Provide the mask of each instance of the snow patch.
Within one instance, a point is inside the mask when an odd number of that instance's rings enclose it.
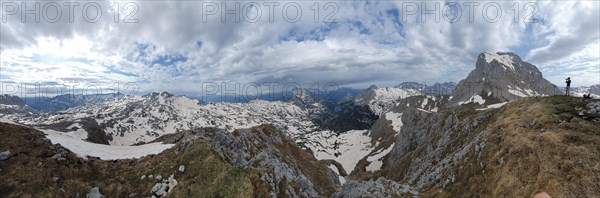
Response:
[[[0,122],[5,123],[20,125],[21,124],[16,123],[12,120],[8,118],[4,117],[0,117]]]
[[[367,171],[369,171],[373,172],[379,170],[380,170],[383,165],[382,158],[389,153],[393,149],[394,145],[393,143],[391,146],[390,146],[386,149],[372,156],[369,156],[367,159],[368,163],[369,161],[370,163],[366,168]]]
[[[526,97],[529,96],[525,93],[519,90],[515,89],[509,89],[508,92],[513,95],[515,95],[521,97]]]
[[[477,103],[481,105],[482,105],[486,102],[485,101],[481,96],[477,95],[473,95],[471,98],[466,101],[460,102],[457,104],[461,105],[471,103]]]
[[[508,69],[515,70],[514,66],[513,65],[514,62],[511,56],[507,54],[501,55],[497,54],[485,53],[485,58],[487,63],[491,63],[494,60],[498,61],[499,63],[503,65],[504,69]]]
[[[425,107],[428,103],[428,98],[424,98],[422,104],[421,103],[421,108],[425,108]]]
[[[421,108],[418,108],[416,109],[427,113],[432,113],[432,112]]]
[[[320,140],[317,145],[311,144],[305,145],[315,152],[314,153],[315,157],[320,160],[327,159],[332,159],[340,163],[347,172],[351,172],[355,167],[359,160],[370,153],[374,147],[371,144],[371,139],[366,132],[368,130],[352,130],[340,134],[336,137],[308,137],[309,139]],[[326,131],[316,132],[309,135],[322,136],[332,132]],[[329,146],[323,147],[321,145],[333,145],[335,144],[339,145],[339,148]],[[339,155],[335,156],[338,151]]]
[[[391,126],[393,127],[394,131],[399,132],[403,124],[401,119],[402,115],[402,113],[396,113],[391,111],[387,113],[386,112],[385,117],[386,119],[392,121]]]
[[[475,110],[483,111],[481,110],[493,109],[501,107],[508,103],[509,102],[501,102],[503,103],[499,103],[488,105],[488,106],[484,108],[479,108]]]
[[[139,158],[147,155],[160,153],[165,150],[170,148],[176,144],[171,144],[153,143],[136,146],[112,146],[87,142],[80,139],[80,135],[76,133],[67,133],[46,129],[39,129],[46,134],[46,137],[50,139],[53,144],[59,144],[64,147],[83,158],[90,156],[98,157],[103,160],[127,159],[134,158]]]
[[[498,108],[503,106],[509,102],[504,102],[502,103],[493,104],[486,106],[489,108]]]
[[[329,168],[334,171],[334,172],[338,174],[338,178],[341,184],[343,185],[346,181],[344,177],[339,174],[339,171],[335,165],[331,164],[327,167]]]

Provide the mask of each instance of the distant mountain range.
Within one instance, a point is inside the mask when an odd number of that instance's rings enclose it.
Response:
[[[17,96],[10,95],[4,94],[5,95],[0,95],[0,114],[32,114],[36,113],[36,110],[27,105],[22,99]]]
[[[52,97],[27,97],[22,99],[30,106],[40,112],[54,112],[66,110],[70,108],[82,106],[89,104],[96,103],[101,103],[113,100],[117,100],[126,96],[120,93],[115,93],[113,94],[69,94],[59,95]]]

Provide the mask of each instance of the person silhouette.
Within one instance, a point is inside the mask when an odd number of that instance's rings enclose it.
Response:
[[[566,96],[569,96],[570,94],[570,88],[571,80],[569,76],[566,80],[566,85],[567,83],[566,90]]]

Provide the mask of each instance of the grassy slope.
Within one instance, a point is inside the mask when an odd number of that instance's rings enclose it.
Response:
[[[81,197],[86,195],[92,187],[98,186],[102,194],[112,197],[127,197],[136,192],[138,197],[148,197],[156,180],[140,180],[141,175],[161,175],[164,179],[174,173],[178,184],[170,194],[176,197],[239,197],[266,196],[267,189],[265,185],[261,185],[257,171],[253,169],[243,169],[233,168],[222,160],[208,143],[199,140],[189,148],[176,155],[174,151],[179,145],[158,155],[145,157],[138,160],[126,160],[104,161],[96,159],[83,160],[57,145],[49,145],[43,140],[44,136],[41,132],[29,128],[8,124],[0,123],[0,151],[11,150],[12,156],[8,159],[0,162],[0,196],[5,197]],[[51,158],[55,152],[67,153],[66,161],[61,161]],[[180,174],[177,170],[180,164],[186,165],[186,171]],[[57,182],[52,181],[52,177],[60,177]]]
[[[251,142],[262,143],[257,146],[257,151],[250,148],[247,152],[251,155],[257,155],[262,152],[262,149],[270,149],[267,144],[271,145],[276,156],[291,167],[297,167],[299,171],[311,181],[319,195],[328,196],[339,190],[340,185],[331,180],[330,170],[327,167],[331,162],[317,160],[313,155],[299,147],[291,138],[285,136],[283,132],[272,125],[267,124],[263,124],[258,126],[252,127],[246,130],[236,130],[231,134],[234,136],[240,136],[240,133],[244,133],[248,132],[257,136],[245,136],[251,138],[245,140]],[[189,131],[184,132],[164,135],[153,141],[156,142],[178,142],[184,138],[184,133],[188,133]],[[297,190],[302,188],[301,184],[296,182],[289,183],[284,181],[277,184],[280,189],[285,189],[289,186]],[[261,197],[265,197],[269,187],[266,183],[258,183],[256,188],[260,190],[255,195]],[[268,178],[274,170],[271,167],[258,168],[261,174],[266,174]],[[289,197],[285,191],[280,191],[279,197]],[[202,130],[216,130],[219,132],[217,128],[205,128]],[[281,142],[273,140],[281,138]],[[336,182],[338,177],[333,177]],[[220,147],[226,145],[214,145]],[[255,161],[257,164],[259,161]]]
[[[466,125],[454,126],[437,125],[428,127],[434,134],[430,140],[395,162],[394,168],[388,171],[365,172],[364,167],[369,164],[363,159],[356,166],[363,171],[352,171],[351,178],[358,180],[368,180],[383,176],[404,183],[408,181],[410,167],[425,162],[440,164],[442,159],[436,158],[430,161],[420,161],[443,139],[439,127],[452,128],[450,135],[451,144],[441,149],[441,157],[450,156],[470,143],[471,147],[465,157],[441,172],[445,179],[455,177],[455,181],[444,187],[440,185],[426,185],[421,191],[422,197],[528,197],[536,191],[545,191],[554,197],[600,197],[600,116],[586,114],[579,117],[579,111],[587,112],[586,104],[598,101],[564,96],[553,96],[542,98],[528,98],[512,102],[499,109],[492,109],[485,111],[476,111],[477,105],[466,105],[454,112],[443,112],[445,118],[455,113],[460,121],[467,120]],[[475,151],[474,145],[482,142],[486,144],[480,153]],[[476,126],[469,126],[476,119],[484,119]],[[475,141],[474,137],[481,133],[480,141]],[[379,147],[393,142],[384,141]],[[429,181],[433,183],[442,183],[443,181]],[[384,162],[390,156],[386,156]],[[384,167],[388,166],[385,162]]]
[[[461,120],[467,117],[472,117],[484,113],[493,113],[492,120],[485,122],[478,128],[471,131],[457,132],[458,136],[452,139],[475,135],[485,127],[491,127],[491,131],[483,134],[481,139],[486,143],[479,157],[472,148],[464,160],[452,166],[452,171],[457,173],[456,181],[445,188],[429,185],[422,190],[423,196],[442,197],[526,197],[539,190],[547,192],[554,197],[595,197],[600,196],[600,126],[598,115],[582,117],[577,114],[583,109],[587,112],[585,105],[591,101],[585,101],[580,98],[561,96],[554,96],[543,98],[529,98],[512,102],[503,108],[481,112],[466,110],[458,114]],[[504,159],[501,164],[498,159]],[[480,168],[482,162],[485,168]]]

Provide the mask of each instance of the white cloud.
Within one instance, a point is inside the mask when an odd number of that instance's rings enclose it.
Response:
[[[225,24],[218,15],[211,15],[203,22],[203,1],[149,1],[137,3],[139,11],[135,16],[140,22],[131,24],[114,22],[107,3],[103,4],[103,17],[99,22],[90,24],[77,17],[73,24],[63,20],[58,23],[23,23],[17,18],[9,18],[9,22],[0,24],[1,28],[2,77],[15,81],[51,81],[60,82],[72,80],[101,82],[134,81],[143,86],[144,91],[163,91],[197,92],[199,83],[212,81],[269,82],[275,81],[324,82],[334,81],[341,85],[364,86],[371,84],[390,86],[406,81],[436,82],[462,79],[473,68],[477,55],[483,51],[505,51],[514,50],[525,59],[539,66],[553,82],[559,84],[562,73],[579,74],[592,78],[597,73],[599,32],[598,18],[599,2],[537,2],[541,23],[528,24],[513,22],[513,11],[509,9],[513,2],[497,1],[502,9],[502,18],[493,24],[482,17],[482,9],[488,2],[482,2],[475,8],[474,21],[469,21],[468,7],[462,6],[462,19],[456,23],[449,23],[442,19],[436,23],[430,15],[424,24],[418,14],[409,16],[407,22],[402,22],[403,4],[407,1],[336,1],[339,9],[335,16],[339,23],[315,23],[310,8],[315,2],[305,1],[297,2],[303,9],[301,20],[295,23],[284,22],[280,8],[291,1],[281,1],[275,11],[273,24],[268,19],[266,7],[262,6],[261,20],[255,23],[233,22],[231,16]],[[43,56],[56,55],[64,60],[84,59],[89,61],[52,62],[33,59],[35,54]],[[416,2],[419,8],[435,6],[434,2]],[[320,0],[321,16],[328,14]],[[585,80],[585,84],[600,83],[593,80]],[[227,5],[230,9],[234,2],[228,1]],[[186,61],[176,62],[178,56]],[[127,12],[121,11],[121,20]],[[525,11],[521,8],[521,21]],[[248,2],[241,2],[242,7]]]

